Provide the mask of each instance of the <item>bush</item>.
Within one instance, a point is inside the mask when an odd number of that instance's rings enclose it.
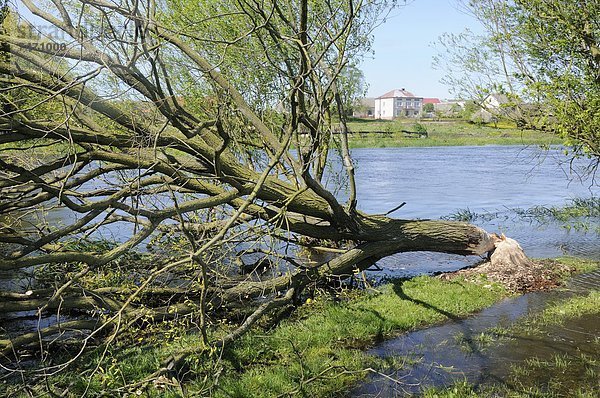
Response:
[[[427,128],[423,125],[417,122],[418,123],[414,123],[413,128],[412,126],[413,131],[420,133],[427,133]]]

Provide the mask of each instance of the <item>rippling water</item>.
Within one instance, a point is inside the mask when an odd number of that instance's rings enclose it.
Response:
[[[568,158],[558,149],[544,151],[536,147],[504,146],[486,146],[464,147],[398,148],[354,149],[352,155],[357,163],[357,178],[359,206],[362,210],[375,213],[390,210],[402,201],[408,204],[393,215],[404,218],[437,218],[467,207],[476,212],[495,211],[518,207],[527,208],[539,205],[562,205],[568,198],[587,197],[599,192],[599,186],[593,186],[590,179],[580,179],[585,173],[586,161],[578,161],[571,165]]]
[[[598,234],[566,229],[556,223],[541,223],[519,217],[514,209],[526,209],[536,206],[564,206],[570,199],[600,197],[600,186],[592,184],[592,178],[585,178],[587,162],[583,160],[573,162],[558,148],[546,151],[536,147],[507,146],[404,148],[375,148],[353,149],[352,155],[356,164],[359,209],[369,213],[386,213],[403,202],[407,204],[390,215],[399,218],[437,219],[467,209],[471,212],[494,214],[473,222],[491,232],[502,232],[519,241],[527,253],[533,257],[554,257],[566,254],[600,259],[600,240]],[[452,270],[477,262],[479,258],[435,253],[403,253],[383,259],[377,264],[384,269],[375,276],[406,276]],[[101,228],[94,236],[121,241],[126,240],[133,231],[131,225],[116,223]],[[46,221],[56,225],[74,222],[76,218],[73,213],[61,207],[46,214]],[[10,288],[14,282],[12,272],[7,275],[0,274],[0,288]],[[328,176],[343,175],[339,160],[330,162],[331,170]],[[338,197],[344,201],[346,192],[338,192]],[[600,219],[587,220],[600,226]]]
[[[521,217],[515,209],[528,209],[537,206],[565,206],[571,199],[598,197],[600,190],[591,177],[585,178],[586,161],[577,161],[570,165],[566,156],[558,149],[546,152],[534,147],[473,147],[357,149],[352,152],[357,164],[358,203],[361,210],[373,213],[384,213],[403,202],[408,203],[392,216],[400,218],[439,218],[464,210],[489,216],[477,218],[472,222],[491,232],[502,232],[520,242],[527,254],[533,257],[554,257],[567,254],[600,260],[600,236],[594,231],[600,224],[599,217],[585,219],[593,232],[568,229],[556,222],[539,222],[534,219]],[[569,328],[549,328],[546,338],[533,341],[521,339],[487,352],[466,352],[455,337],[468,338],[479,334],[489,328],[506,326],[523,316],[542,309],[552,300],[565,296],[564,292],[529,294],[508,300],[485,310],[471,318],[411,333],[377,346],[370,353],[381,356],[402,355],[417,359],[418,363],[405,369],[390,370],[391,376],[402,383],[396,383],[385,377],[374,377],[352,391],[351,396],[402,396],[419,392],[423,386],[443,386],[465,379],[476,384],[505,380],[512,365],[532,356],[548,358],[557,353],[585,352],[591,346],[586,339],[600,335],[599,317],[585,317],[571,323]],[[432,253],[403,253],[382,260],[377,264],[384,269],[374,275],[403,276],[452,270],[476,262],[478,258]],[[568,294],[581,294],[600,286],[600,272],[595,272],[572,279]]]
[[[390,215],[394,217],[433,219],[447,216],[465,209],[475,213],[486,213],[494,216],[473,222],[491,232],[501,232],[519,241],[527,253],[533,257],[554,257],[566,254],[600,259],[600,239],[597,233],[567,229],[556,223],[541,223],[518,216],[514,209],[527,209],[537,206],[564,206],[572,199],[600,196],[600,188],[586,172],[587,160],[572,161],[557,147],[547,151],[534,147],[510,146],[462,147],[400,148],[369,148],[352,150],[352,155],[357,165],[358,209],[371,213],[385,213],[405,201],[405,206]],[[392,276],[403,276],[449,270],[475,262],[479,259],[433,253],[406,253],[389,257],[379,262],[384,274]],[[594,226],[600,225],[600,218],[586,220]],[[339,196],[344,199],[343,191]]]

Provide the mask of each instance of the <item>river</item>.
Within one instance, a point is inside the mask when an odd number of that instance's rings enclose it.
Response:
[[[564,206],[573,198],[599,197],[600,188],[586,172],[587,160],[570,161],[560,148],[544,150],[537,147],[509,146],[462,146],[457,147],[401,148],[368,148],[351,150],[355,162],[358,193],[358,209],[370,213],[385,213],[402,203],[407,203],[389,216],[400,218],[436,218],[447,217],[460,211],[482,215],[470,221],[491,232],[500,232],[519,241],[530,257],[554,257],[567,254],[600,259],[600,247],[597,233],[567,228],[555,222],[542,223],[519,215],[518,209],[527,209],[537,206]],[[372,278],[393,277],[405,277],[420,274],[448,271],[474,264],[480,258],[436,253],[402,253],[380,260],[378,266],[383,269],[372,274]],[[122,241],[129,239],[133,228],[126,223],[115,223],[98,229],[93,236]],[[76,217],[74,213],[64,208],[57,208],[46,214],[46,222],[57,225],[75,222]],[[339,160],[331,161],[327,186],[340,186],[333,182],[343,174]],[[0,288],[9,289],[15,287],[14,272],[0,273]],[[347,193],[337,192],[338,197],[343,201]],[[598,223],[598,218],[588,221]]]
[[[501,232],[519,241],[530,257],[553,257],[568,254],[600,260],[599,235],[594,230],[600,223],[599,217],[584,220],[593,227],[591,231],[565,227],[556,221],[541,222],[532,217],[525,217],[521,211],[538,206],[565,206],[573,199],[599,197],[600,188],[586,172],[587,160],[577,160],[572,163],[559,147],[546,151],[536,147],[504,146],[480,146],[472,147],[393,148],[353,149],[352,154],[355,161],[359,209],[369,213],[385,213],[403,203],[407,204],[390,215],[399,218],[437,218],[450,217],[459,213],[475,215],[471,221],[491,232]],[[402,253],[379,261],[378,265],[382,270],[369,273],[373,278],[399,277],[453,270],[477,262],[480,258],[436,253]],[[419,341],[427,342],[428,336],[452,335],[455,331],[476,328],[463,323],[428,332],[416,332],[401,339],[388,342],[374,350],[374,354],[404,353],[399,347]],[[480,329],[489,323],[478,324],[477,319],[513,319],[531,311],[530,302],[546,303],[535,296],[527,296],[512,302],[503,303],[503,307],[490,309],[474,321]],[[103,234],[118,240],[126,239],[131,230],[113,225],[107,227]],[[393,387],[381,385],[376,381],[356,389],[356,396],[371,392],[373,387],[379,393]],[[14,287],[14,275],[0,275],[0,288]],[[339,162],[333,162],[329,172],[330,186],[335,177],[342,175]],[[17,329],[35,327],[38,321],[32,318],[11,325]],[[70,216],[59,211],[49,215],[50,220],[64,221]],[[452,365],[457,367],[470,362],[458,355]],[[487,370],[486,361],[497,364],[485,359],[478,362],[476,368]],[[443,385],[452,379],[442,375],[437,385]],[[343,200],[348,193],[338,192],[338,197]]]
[[[571,255],[600,259],[600,246],[597,233],[566,228],[555,222],[540,222],[529,217],[520,216],[519,210],[526,210],[538,206],[552,207],[568,205],[572,199],[599,197],[600,187],[587,170],[589,161],[582,159],[572,162],[559,147],[547,151],[537,147],[509,146],[462,146],[457,147],[403,148],[377,148],[353,149],[352,155],[356,165],[358,208],[369,213],[384,213],[405,202],[405,206],[389,215],[398,218],[413,218],[434,219],[449,216],[463,210],[482,215],[472,222],[491,232],[500,232],[519,241],[529,256],[538,258]],[[398,277],[452,270],[478,261],[478,259],[435,253],[406,253],[388,257],[378,263],[384,270],[377,275]],[[598,226],[599,219],[588,220]],[[339,197],[344,198],[346,193],[340,192]]]
[[[567,205],[575,198],[599,197],[599,187],[587,173],[585,159],[569,163],[569,158],[558,148],[548,151],[533,147],[484,146],[473,147],[355,149],[352,154],[357,164],[358,207],[366,212],[384,213],[406,201],[405,206],[391,215],[401,218],[439,218],[458,213],[479,214],[471,221],[491,232],[501,232],[518,240],[530,257],[554,257],[567,254],[600,260],[600,239],[598,232],[569,228],[554,220],[541,221],[533,217],[528,217],[521,211],[541,206],[550,207]],[[574,278],[566,290],[534,293],[506,300],[469,318],[409,333],[376,346],[369,353],[382,357],[405,356],[416,362],[402,369],[388,369],[385,376],[374,376],[352,389],[350,397],[419,395],[423,388],[448,386],[455,382],[465,380],[478,386],[494,383],[507,383],[512,367],[534,358],[552,361],[556,355],[566,356],[571,368],[562,374],[538,372],[530,376],[536,385],[548,385],[549,380],[563,386],[566,395],[585,371],[573,358],[582,353],[597,358],[600,319],[594,315],[571,321],[567,327],[549,327],[540,331],[541,338],[521,337],[485,350],[465,350],[465,342],[472,346],[477,337],[492,327],[508,327],[514,322],[530,314],[539,312],[555,300],[576,294],[584,294],[600,286],[600,272]],[[404,253],[379,261],[382,270],[371,274],[375,277],[405,277],[418,274],[452,270],[479,261],[473,258],[433,253]],[[591,231],[600,225],[600,217],[586,219]]]

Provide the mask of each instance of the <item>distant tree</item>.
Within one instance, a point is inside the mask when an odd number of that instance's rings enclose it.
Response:
[[[571,146],[577,155],[589,155],[597,164],[600,160],[600,24],[600,2],[588,0],[571,1],[553,0],[469,0],[462,3],[465,9],[477,18],[484,27],[483,35],[476,35],[469,31],[456,35],[447,34],[440,38],[441,50],[436,59],[436,63],[448,72],[445,80],[454,90],[479,102],[489,93],[505,92],[513,110],[510,117],[522,125],[554,131],[562,137],[566,145]]]
[[[431,103],[426,103],[428,104],[424,104],[423,109],[424,112],[429,113],[434,112],[434,105]]]
[[[474,101],[470,100],[466,101],[464,107],[457,104],[453,104],[451,108],[451,113],[458,115],[464,119],[470,120],[473,114],[481,110],[477,103]]]
[[[357,109],[357,103],[360,107],[360,99],[364,97],[368,88],[363,71],[355,64],[353,63],[346,66],[339,76],[339,88],[343,103],[349,114],[352,114],[353,109]]]

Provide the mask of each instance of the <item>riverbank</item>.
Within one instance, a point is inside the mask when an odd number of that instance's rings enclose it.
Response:
[[[559,137],[551,133],[520,129],[513,125],[508,124],[486,125],[478,125],[462,121],[451,120],[447,121],[434,121],[422,120],[418,121],[404,120],[385,121],[381,120],[355,119],[348,123],[350,133],[348,138],[350,148],[412,147],[449,146],[514,145],[557,145],[562,143]],[[421,138],[417,135],[407,135],[401,131],[416,131],[424,129],[427,133],[427,138]]]
[[[400,357],[377,358],[366,354],[365,349],[377,343],[413,329],[460,318],[489,306],[511,294],[501,284],[489,282],[484,276],[465,278],[458,274],[453,278],[421,276],[408,280],[394,280],[380,287],[360,292],[351,291],[334,296],[315,294],[288,319],[275,326],[262,324],[223,352],[208,352],[202,348],[201,340],[197,334],[182,333],[183,325],[172,324],[172,333],[165,333],[158,330],[138,330],[106,351],[102,350],[82,356],[70,371],[50,378],[56,393],[68,390],[67,396],[80,396],[86,389],[89,396],[122,394],[127,393],[152,397],[199,396],[272,397],[297,393],[317,397],[333,396],[347,390],[352,384],[372,373],[393,367],[400,368],[407,359]],[[166,357],[181,350],[195,347],[201,352],[185,363],[180,372],[158,376],[151,376]],[[561,264],[552,275],[557,279],[564,279],[568,274],[587,270],[598,265],[590,261],[563,259],[549,264]],[[212,339],[226,333],[232,327],[225,324],[213,331]],[[79,374],[78,365],[83,369],[98,361],[99,365],[95,372]],[[0,392],[4,387],[14,391],[20,386],[0,385]],[[39,385],[39,394],[47,387]]]
[[[495,124],[479,125],[459,120],[434,121],[426,120],[414,121],[406,119],[392,121],[388,120],[354,119],[348,123],[349,132],[348,138],[350,148],[418,147],[456,146],[511,145],[537,145],[542,146],[559,145],[564,142],[555,134],[544,132],[517,128],[514,124],[499,123]],[[64,154],[74,149],[66,143],[57,143],[44,139],[36,140],[27,140],[17,144],[0,144],[0,151],[13,154],[26,154],[35,150],[38,155],[41,151],[46,156]],[[427,136],[423,138],[418,134],[406,134],[402,130],[414,132],[426,132]]]

